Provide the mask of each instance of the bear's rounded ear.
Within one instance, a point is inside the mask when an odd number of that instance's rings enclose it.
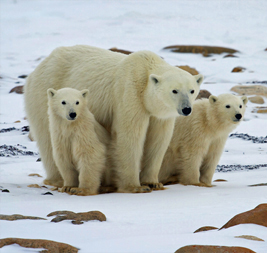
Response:
[[[198,85],[200,86],[204,79],[204,76],[201,74],[197,74],[199,75],[194,75],[194,79],[195,78]]]
[[[244,104],[246,105],[248,101],[248,98],[246,96],[242,96],[241,98]]]
[[[81,91],[82,96],[85,98],[86,98],[89,92],[89,90],[87,89],[85,89]]]
[[[53,98],[54,96],[57,92],[57,91],[51,88],[50,87],[47,91],[48,98]]]
[[[160,76],[154,75],[156,74],[152,74],[149,76],[149,80],[156,85],[160,83]]]
[[[209,101],[211,104],[215,103],[218,99],[219,98],[213,95],[210,95],[209,97]]]

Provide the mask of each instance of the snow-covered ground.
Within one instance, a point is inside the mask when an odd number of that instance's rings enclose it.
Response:
[[[267,46],[267,1],[261,0],[174,1],[170,0],[160,1],[124,1],[94,0],[90,1],[38,0],[1,0],[0,7],[1,34],[0,39],[0,59],[1,63],[0,84],[0,129],[17,128],[0,134],[0,145],[22,145],[21,150],[38,152],[35,142],[31,142],[21,128],[28,125],[23,106],[23,95],[8,92],[15,86],[23,85],[25,80],[17,77],[23,74],[28,75],[55,47],[79,44],[86,44],[106,48],[116,47],[133,51],[147,49],[159,54],[172,65],[188,65],[195,68],[205,76],[205,81],[201,88],[209,90],[214,95],[230,92],[231,87],[253,81],[267,81],[267,54],[264,50]],[[8,189],[10,193],[0,192],[0,214],[18,214],[44,217],[52,211],[67,210],[78,212],[98,210],[107,216],[107,222],[86,222],[81,225],[73,225],[70,220],[51,224],[50,219],[44,220],[0,221],[0,238],[12,237],[53,240],[70,244],[79,248],[81,253],[94,252],[173,252],[182,246],[194,244],[241,246],[249,248],[259,253],[267,252],[267,228],[253,224],[239,225],[225,230],[193,233],[199,227],[208,225],[220,227],[236,214],[255,208],[259,204],[267,202],[267,186],[247,187],[252,184],[266,183],[267,173],[267,144],[229,137],[219,165],[266,165],[254,170],[238,170],[226,173],[216,172],[213,179],[224,179],[228,182],[216,182],[212,188],[176,185],[168,186],[168,189],[145,194],[122,194],[116,193],[84,197],[76,196],[55,192],[51,195],[41,195],[51,189],[26,187],[31,184],[41,184],[46,175],[41,162],[36,162],[39,155],[0,157],[0,189]],[[163,47],[176,44],[223,46],[239,50],[238,58],[223,58],[224,54],[205,58],[198,54],[177,54],[162,50]],[[249,101],[244,121],[234,132],[247,134],[257,137],[265,137],[267,133],[267,115],[250,112],[257,106]],[[38,250],[27,249],[14,245],[1,248],[0,252],[38,252]],[[240,235],[254,235],[266,241],[262,242],[235,238]],[[230,73],[235,66],[241,66],[247,69],[242,73]],[[29,173],[38,173],[44,177],[28,177]]]

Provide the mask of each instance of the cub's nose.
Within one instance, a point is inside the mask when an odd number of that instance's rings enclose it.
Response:
[[[183,114],[186,116],[188,116],[191,112],[192,111],[190,107],[186,107],[182,109]]]
[[[236,114],[235,116],[237,120],[240,120],[242,117],[242,115],[240,114]]]
[[[71,112],[69,115],[71,120],[74,120],[76,118],[77,114],[75,112]]]

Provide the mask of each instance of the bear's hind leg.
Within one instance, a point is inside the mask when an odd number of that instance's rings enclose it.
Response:
[[[44,141],[43,142],[43,136],[40,138],[35,138],[37,139],[38,147],[43,165],[46,171],[47,176],[45,180],[44,179],[44,184],[53,186],[58,187],[62,187],[63,185],[63,180],[58,168],[54,160],[52,150],[52,144],[51,144],[49,132],[48,131],[47,136],[48,138]],[[42,139],[42,140],[38,141],[38,139]],[[43,132],[47,132],[47,130],[45,131]]]
[[[31,74],[27,79],[27,83],[24,87],[24,94],[25,108],[30,127],[30,133],[33,138],[37,143],[38,148],[43,166],[46,171],[47,178],[44,180],[44,184],[51,185],[57,187],[63,187],[63,180],[53,158],[51,139],[49,128],[49,122],[47,114],[47,99],[46,90],[43,83],[39,83],[32,79]],[[43,78],[39,78],[40,80],[44,80]]]

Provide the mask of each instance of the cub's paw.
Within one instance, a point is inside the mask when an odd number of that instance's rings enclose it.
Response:
[[[68,193],[72,195],[85,196],[93,195],[97,195],[97,191],[94,191],[90,189],[84,188],[72,187]]]
[[[142,186],[147,186],[152,190],[164,190],[165,189],[162,183],[142,183]]]
[[[146,186],[138,186],[134,187],[120,188],[119,187],[118,192],[123,193],[147,193],[152,191],[152,189],[150,187]]]

